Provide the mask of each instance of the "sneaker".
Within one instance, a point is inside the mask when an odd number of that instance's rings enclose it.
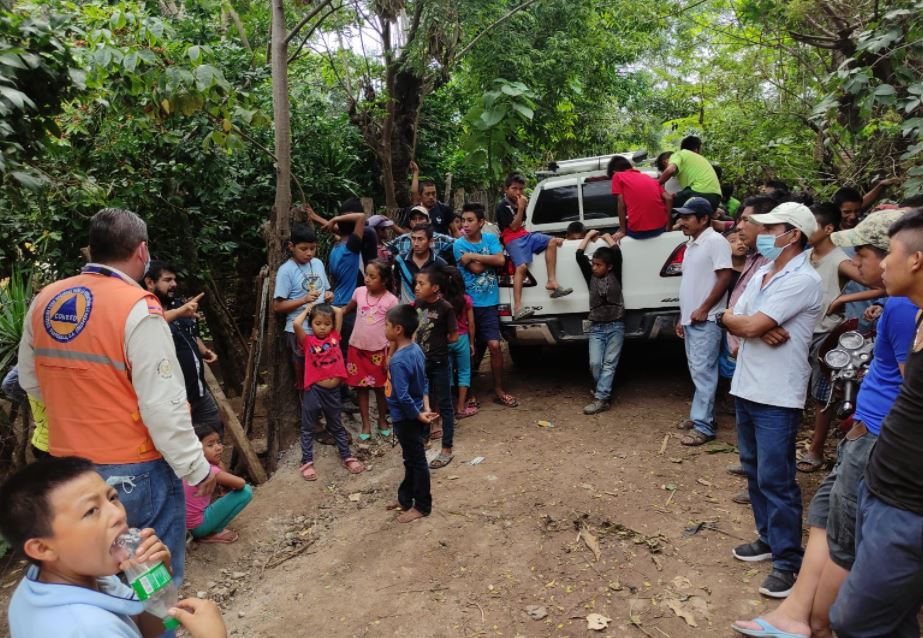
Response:
[[[594,415],[606,411],[610,409],[610,405],[609,401],[601,400],[597,399],[583,408],[583,413],[586,415]]]
[[[738,463],[736,464],[730,465],[726,468],[726,472],[731,475],[737,476],[746,477],[742,464]]]
[[[740,545],[734,548],[733,553],[734,557],[745,562],[757,562],[770,560],[772,556],[770,547],[765,543],[758,539],[750,543]]]
[[[765,578],[758,591],[762,594],[766,596],[779,599],[788,597],[792,590],[796,581],[796,572],[792,571],[773,569],[767,577]]]
[[[752,504],[750,498],[748,489],[743,489],[736,493],[731,497],[732,502],[739,504],[746,505]]]

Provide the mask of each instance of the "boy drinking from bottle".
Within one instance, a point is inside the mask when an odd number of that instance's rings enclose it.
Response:
[[[0,533],[17,550],[22,552],[31,564],[10,601],[8,619],[12,638],[35,636],[121,638],[130,637],[147,638],[164,634],[163,620],[144,611],[144,603],[115,575],[125,568],[113,555],[116,541],[128,528],[125,511],[114,488],[106,483],[88,460],[77,457],[50,457],[26,466],[8,478],[0,489]],[[179,602],[169,613],[195,638],[226,638],[226,631],[217,606],[209,601],[188,599]],[[136,553],[135,562],[155,564],[161,562],[170,569],[170,551],[150,529],[141,530],[142,541]]]

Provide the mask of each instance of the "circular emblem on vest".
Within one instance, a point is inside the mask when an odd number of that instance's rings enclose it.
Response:
[[[81,286],[67,289],[56,294],[45,308],[43,320],[46,332],[56,341],[66,343],[77,337],[83,330],[91,314],[93,303],[93,295],[89,289]]]

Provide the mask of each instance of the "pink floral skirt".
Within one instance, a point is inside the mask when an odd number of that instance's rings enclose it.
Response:
[[[352,387],[384,388],[387,380],[387,350],[373,351],[367,351],[350,346],[348,347],[346,368],[347,372],[347,384]]]

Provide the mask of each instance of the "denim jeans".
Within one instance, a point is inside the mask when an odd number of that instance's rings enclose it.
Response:
[[[139,529],[150,527],[170,550],[174,580],[178,586],[182,584],[184,573],[185,543],[185,495],[182,482],[163,459],[135,464],[96,465],[96,469],[106,482],[117,489],[119,498],[126,510],[128,525]]]
[[[600,401],[608,401],[611,395],[613,382],[623,345],[625,328],[623,320],[612,322],[593,322],[588,333],[589,341],[589,361],[590,369],[596,384],[595,398]]]
[[[454,408],[452,400],[450,378],[450,367],[448,359],[440,361],[426,359],[426,372],[429,388],[430,409],[436,409],[437,405],[442,422],[442,448],[453,448],[454,426]]]
[[[859,485],[859,497],[856,527],[856,558],[848,577],[841,587],[830,613],[831,626],[839,638],[920,638],[920,629],[917,616],[923,602],[923,515],[891,506],[870,493],[862,480]]]
[[[737,432],[740,461],[746,475],[751,505],[760,539],[771,548],[773,567],[786,571],[798,571],[802,562],[801,529],[802,499],[796,476],[795,444],[802,411],[796,408],[777,407],[737,398],[736,403]]]
[[[714,437],[716,430],[714,406],[719,373],[718,364],[723,333],[721,328],[713,320],[684,326],[684,340],[689,372],[695,387],[695,391],[689,417],[698,431],[710,437]]]
[[[456,342],[448,344],[449,350],[451,368],[450,377],[454,382],[454,387],[462,387],[469,388],[471,376],[471,361],[470,342],[468,334],[459,334]]]
[[[223,496],[210,504],[205,510],[202,524],[189,530],[196,539],[224,530],[230,523],[252,500],[252,487],[246,483],[242,490],[231,490]]]
[[[401,446],[405,472],[404,478],[398,487],[398,501],[403,509],[413,508],[425,515],[429,515],[432,508],[432,500],[429,469],[424,447],[428,429],[425,425],[418,421],[398,421],[393,424],[396,436]]]

